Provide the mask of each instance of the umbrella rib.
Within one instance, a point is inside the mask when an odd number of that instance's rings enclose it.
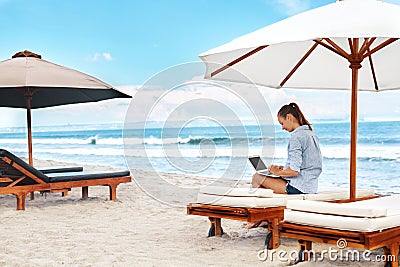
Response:
[[[343,55],[346,55],[346,59],[348,57],[348,53],[344,50],[338,45],[329,38],[325,38],[324,40],[325,40],[333,47],[339,52]]]
[[[354,55],[355,53],[354,46],[351,38],[348,38],[348,42],[350,49],[351,55]]]
[[[348,59],[348,55],[346,52],[345,54],[341,53],[341,51],[335,49],[334,47],[330,46],[327,44],[321,41],[321,40],[316,39],[313,41],[321,45],[335,53],[347,59]]]
[[[366,52],[365,51],[369,50],[369,49],[372,44],[376,39],[376,37],[374,37],[370,39],[369,38],[365,38],[364,42],[360,50],[359,54],[362,55]]]
[[[383,48],[394,42],[398,40],[400,38],[391,38],[387,40],[374,48],[365,54],[363,55],[363,59],[378,51]]]
[[[79,88],[78,92],[80,93],[89,99],[94,102],[96,102],[96,100],[92,97],[84,92],[85,91],[81,90],[85,88]]]
[[[295,66],[283,80],[280,84],[280,87],[284,87],[283,86],[287,81],[294,73],[303,63],[309,56],[318,45],[318,43],[314,43],[313,45],[300,60]]]
[[[373,62],[372,60],[372,56],[370,55],[368,56],[370,65],[373,78],[375,87],[375,90],[378,91],[379,89],[376,77],[376,75]],[[370,51],[369,48],[367,49],[368,53]]]
[[[244,59],[254,54],[267,47],[268,47],[268,45],[264,45],[256,48],[247,53],[236,59],[222,67],[218,69],[211,73],[211,77],[215,76],[216,75],[234,65],[238,63]]]

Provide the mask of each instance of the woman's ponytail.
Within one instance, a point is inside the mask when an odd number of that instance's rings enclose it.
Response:
[[[312,130],[312,128],[311,124],[305,117],[301,111],[299,107],[296,103],[290,103],[290,104],[282,106],[280,110],[278,112],[278,116],[285,117],[287,116],[285,115],[291,114],[297,119],[300,125],[308,125],[309,129]]]

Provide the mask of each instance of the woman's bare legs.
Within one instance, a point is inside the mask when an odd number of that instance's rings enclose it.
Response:
[[[265,188],[272,189],[274,193],[285,194],[286,194],[286,186],[287,182],[285,180],[277,178],[272,178],[256,173],[255,173],[252,178],[252,187],[255,188],[261,188],[259,187]],[[268,222],[264,221],[260,222],[252,223],[249,222],[247,226],[248,228],[252,228],[266,226],[268,225]]]
[[[261,187],[271,189],[276,193],[281,194],[286,194],[286,186],[287,182],[285,180],[277,178],[272,178],[256,173],[255,173],[252,178],[252,186],[253,188],[257,188]]]

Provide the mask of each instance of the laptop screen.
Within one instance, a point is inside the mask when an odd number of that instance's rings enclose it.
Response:
[[[260,158],[259,156],[255,156],[253,157],[249,157],[249,160],[255,169],[255,170],[259,171],[257,170],[263,170],[267,169],[267,168],[264,163]]]

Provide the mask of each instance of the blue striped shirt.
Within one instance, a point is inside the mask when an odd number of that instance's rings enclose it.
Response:
[[[302,125],[294,130],[291,134],[291,137],[288,146],[288,159],[285,168],[289,167],[293,170],[300,172],[296,176],[284,178],[289,181],[292,186],[304,193],[317,193],[318,187],[318,178],[322,170],[322,157],[319,145],[319,138],[309,129],[308,125]]]

